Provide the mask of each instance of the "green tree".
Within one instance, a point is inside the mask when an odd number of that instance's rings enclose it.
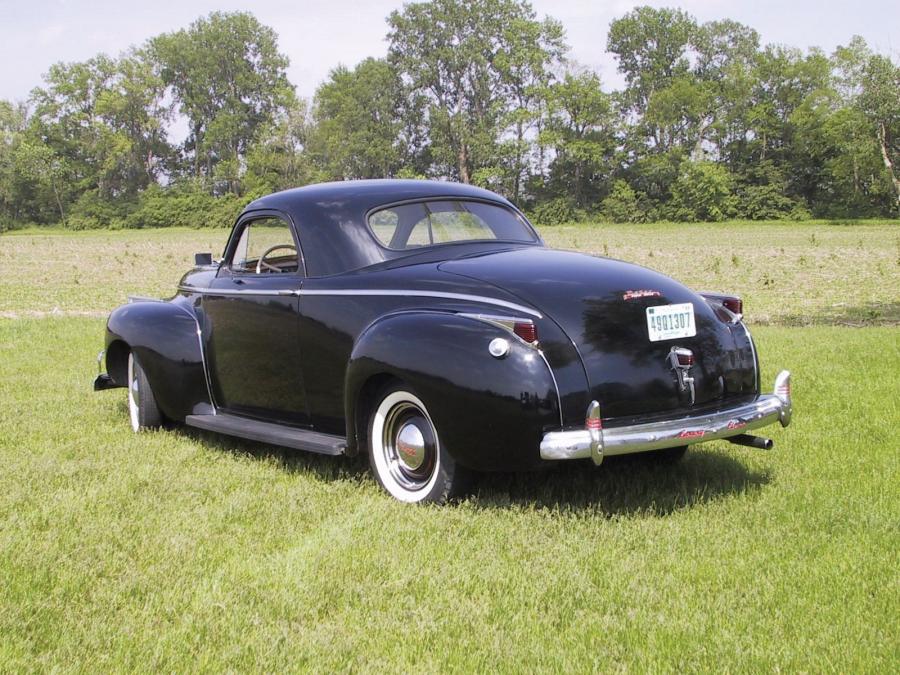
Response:
[[[502,75],[507,97],[506,111],[502,124],[507,128],[506,139],[499,147],[501,160],[506,166],[505,176],[506,190],[514,200],[519,200],[529,166],[529,158],[534,148],[533,138],[540,135],[546,106],[545,93],[554,78],[553,71],[558,69],[567,50],[564,29],[558,21],[548,17],[541,21],[536,20],[532,11],[514,19],[504,27],[504,34],[495,57],[495,65]]]
[[[697,162],[689,161],[683,163],[678,177],[672,187],[672,202],[669,208],[670,218],[687,221],[721,221],[735,214],[736,203],[733,193],[733,179],[725,168],[713,162]]]
[[[320,171],[314,165],[310,154],[306,150],[312,130],[307,101],[298,99],[291,107],[280,111],[273,122],[263,130],[247,154],[247,169],[242,181],[248,194],[259,196],[272,192],[299,186],[323,179]]]
[[[17,104],[4,100],[0,100],[0,232],[20,217],[23,206],[27,199],[23,192],[23,178],[16,172],[15,155],[18,147],[22,141],[27,121],[27,107],[22,104]]]
[[[617,145],[615,112],[612,103],[612,97],[602,91],[599,78],[594,72],[584,71],[579,73],[566,73],[562,80],[546,88],[545,97],[548,110],[548,118],[539,142],[554,147],[555,157],[551,171],[551,187],[554,194],[567,193],[578,207],[584,207],[596,199],[598,188],[611,176],[614,166]]]
[[[561,38],[555,25],[539,23],[529,3],[518,0],[433,0],[408,4],[388,17],[389,62],[395,67],[407,90],[422,96],[427,108],[428,143],[439,173],[453,176],[465,183],[472,182],[475,172],[496,167],[500,140],[512,107],[510,100],[518,90],[523,96],[530,92],[530,83],[542,79],[534,66],[551,60]]]
[[[317,89],[314,105],[315,124],[310,146],[317,162],[327,176],[336,179],[390,177],[396,175],[410,156],[402,139],[401,103],[403,96],[401,81],[390,64],[383,60],[370,58],[363,61],[352,70],[339,66],[330,73],[329,79]]]
[[[697,30],[696,21],[688,14],[680,10],[642,6],[613,21],[610,25],[606,48],[617,57],[619,72],[624,75],[627,87],[624,93],[626,108],[639,116],[644,114],[654,93],[667,87],[672,80],[689,72],[688,48]]]
[[[285,72],[289,60],[278,51],[275,30],[263,25],[252,14],[215,12],[196,21],[188,28],[153,38],[149,44],[150,51],[158,65],[163,82],[170,88],[182,114],[187,118],[190,131],[184,150],[192,156],[194,177],[213,178],[216,164],[225,161],[237,168],[255,140],[258,132],[271,122],[278,111],[291,104],[294,93]],[[232,170],[226,170],[228,189],[238,193],[241,188]]]
[[[869,57],[862,72],[861,90],[857,102],[858,108],[867,120],[877,142],[884,168],[894,190],[896,198],[893,211],[900,212],[900,176],[896,167],[900,157],[900,65],[895,64],[886,56],[876,54]]]

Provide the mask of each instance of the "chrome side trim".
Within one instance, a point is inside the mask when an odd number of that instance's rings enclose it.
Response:
[[[514,338],[519,342],[529,347],[536,348],[540,345],[537,341],[533,343],[527,342],[515,333],[515,323],[527,323],[533,325],[533,321],[527,318],[491,315],[478,313],[473,313],[461,312],[457,315],[486,323],[505,330]]]
[[[524,313],[537,318],[543,318],[542,314],[533,309],[514,303],[491,297],[439,291],[395,289],[337,289],[333,290],[319,289],[306,289],[302,288],[294,292],[300,296],[388,296],[411,297],[426,297],[467,301],[493,305]]]
[[[753,358],[754,378],[757,383],[759,382],[758,361],[754,342],[747,326],[743,321],[739,321],[738,323],[743,329],[750,345],[752,360]]]
[[[205,295],[232,296],[252,295],[255,296],[294,296],[300,294],[295,290],[290,289],[278,290],[274,290],[254,289],[250,288],[238,290],[226,289],[203,289],[186,285],[179,285],[178,290]]]
[[[741,435],[751,430],[779,421],[784,428],[790,424],[792,408],[790,390],[790,372],[784,370],[777,376],[773,394],[761,395],[754,402],[701,416],[690,416],[650,423],[605,429],[591,429],[587,428],[546,433],[540,445],[541,458],[549,460],[592,458],[597,465],[606,456],[620,455],[680,446]],[[598,403],[594,400],[588,410],[588,419]]]
[[[525,313],[536,318],[543,318],[542,314],[530,308],[514,303],[491,297],[439,291],[410,290],[402,289],[308,289],[280,290],[276,291],[244,289],[239,290],[203,289],[186,285],[179,285],[178,289],[183,291],[208,295],[270,295],[283,296],[287,295],[304,296],[387,296],[410,297],[427,297],[467,301],[493,305]]]
[[[560,392],[556,378],[552,368],[549,363],[542,349],[536,350],[547,367],[554,386],[558,403],[559,418],[561,428],[563,425],[563,415]]]

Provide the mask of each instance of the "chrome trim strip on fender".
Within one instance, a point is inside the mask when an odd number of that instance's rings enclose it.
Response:
[[[530,308],[514,303],[490,297],[467,294],[437,291],[394,289],[337,289],[333,290],[317,289],[306,289],[302,288],[294,292],[301,296],[388,296],[411,297],[428,297],[475,302],[493,305],[525,313],[537,318],[543,318],[542,314]]]
[[[560,392],[556,378],[552,368],[549,363],[542,349],[537,349],[538,353],[546,365],[551,377],[557,397],[560,422],[560,426],[563,427],[563,415]]]
[[[183,291],[208,295],[276,295],[283,296],[287,295],[306,296],[387,296],[410,297],[428,297],[475,302],[493,305],[525,313],[537,318],[543,318],[542,314],[530,308],[514,303],[491,297],[439,291],[388,289],[314,289],[276,290],[260,290],[244,289],[240,290],[204,289],[185,285],[181,285],[177,288]]]
[[[792,409],[790,373],[783,370],[777,377],[773,394],[759,396],[755,401],[705,415],[683,417],[656,422],[604,429],[583,428],[567,431],[558,431],[545,434],[540,445],[541,459],[552,460],[591,458],[599,465],[604,456],[628,454],[679,446],[742,435],[751,430],[779,421],[784,428],[790,424]]]
[[[757,383],[759,380],[758,361],[754,342],[747,326],[743,321],[739,321],[738,323],[743,329],[748,340],[750,347],[754,370],[754,378]]]

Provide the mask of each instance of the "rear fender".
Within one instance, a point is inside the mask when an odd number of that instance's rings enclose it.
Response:
[[[539,445],[544,432],[559,427],[558,395],[549,367],[536,348],[526,344],[502,328],[462,315],[444,312],[405,312],[384,317],[365,330],[354,345],[345,378],[345,410],[349,445],[361,449],[365,447],[369,417],[376,402],[377,390],[392,378],[404,382],[427,406],[444,446],[458,462],[470,468],[481,470],[532,468],[540,465]],[[498,337],[508,339],[510,348],[506,356],[497,359],[488,352],[489,342]]]
[[[127,386],[125,365],[129,351],[133,351],[146,374],[159,408],[167,418],[178,421],[183,420],[186,415],[211,412],[211,405],[204,368],[197,321],[190,307],[182,303],[142,300],[120,306],[111,313],[107,323],[106,348],[107,369],[115,385]]]

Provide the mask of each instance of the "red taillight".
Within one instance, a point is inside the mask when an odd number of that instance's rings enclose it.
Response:
[[[724,322],[729,323],[739,320],[743,314],[743,305],[741,297],[727,295],[719,293],[705,292],[698,293],[710,303],[718,318]],[[730,314],[726,312],[722,312],[721,308],[727,309]]]
[[[588,430],[602,430],[602,423],[600,417],[588,417],[585,421],[585,425]]]
[[[733,313],[737,315],[743,315],[743,310],[742,299],[737,297],[727,297],[722,300],[723,306]]]
[[[683,367],[689,367],[693,366],[694,362],[694,357],[693,353],[688,350],[676,350],[675,354],[677,358],[678,364]]]
[[[526,322],[516,322],[514,325],[513,332],[524,341],[531,344],[537,342],[537,335],[536,328],[533,322],[528,321]]]

